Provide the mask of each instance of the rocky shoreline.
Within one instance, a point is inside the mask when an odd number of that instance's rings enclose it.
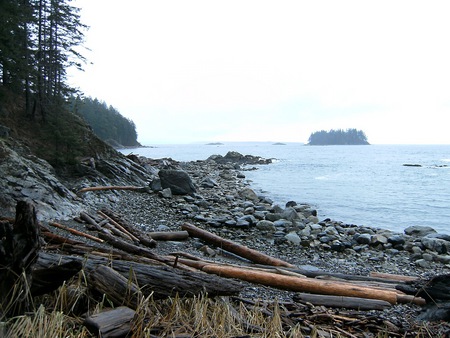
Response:
[[[261,247],[288,261],[302,259],[293,255],[293,247],[296,254],[307,256],[309,265],[320,255],[330,262],[329,267],[341,269],[352,260],[364,262],[358,269],[365,272],[370,269],[393,273],[405,273],[419,275],[440,271],[445,272],[450,270],[450,236],[438,233],[430,227],[415,225],[405,229],[403,233],[398,233],[388,230],[354,225],[328,219],[322,219],[311,206],[290,201],[286,206],[274,205],[268,196],[257,195],[245,179],[245,171],[250,169],[256,163],[271,163],[256,157],[248,156],[232,153],[224,157],[215,155],[204,161],[180,163],[175,161],[146,159],[141,157],[133,159],[154,174],[151,185],[154,191],[172,211],[165,214],[175,214],[180,221],[188,221],[208,228],[221,235],[253,239],[255,246]],[[186,171],[189,184],[195,189],[182,194],[174,195],[170,193],[170,188],[162,189],[158,173],[170,171]],[[144,204],[137,209],[141,212],[146,209]],[[143,215],[134,215],[139,221]],[[352,263],[350,269],[357,270]],[[134,199],[133,204],[140,202]]]
[[[367,276],[371,271],[427,278],[450,273],[450,236],[438,233],[429,227],[413,225],[400,234],[387,230],[347,224],[327,218],[323,219],[312,206],[291,201],[284,206],[275,205],[269,196],[257,195],[245,177],[245,171],[254,169],[255,164],[270,164],[270,160],[232,152],[224,156],[214,155],[205,160],[189,162],[178,162],[171,159],[150,159],[134,155],[85,160],[77,168],[77,176],[60,181],[50,166],[43,161],[3,145],[1,151],[8,156],[0,165],[0,169],[4,174],[2,204],[2,209],[11,215],[16,199],[31,199],[36,205],[41,221],[57,220],[76,228],[84,227],[71,219],[82,210],[97,210],[107,207],[122,215],[129,222],[147,231],[178,231],[184,223],[188,222],[218,235],[298,266],[335,272]],[[156,252],[163,254],[179,251],[205,256],[210,260],[225,261],[235,261],[239,259],[218,248],[209,246],[200,240],[192,238],[186,241],[171,241],[159,243]],[[243,293],[243,297],[255,299],[292,300],[294,293],[258,286],[248,286]],[[414,306],[399,305],[378,315],[395,320],[399,326],[405,325],[405,316],[415,318],[421,308]],[[79,193],[80,189],[100,185],[130,185],[144,187],[143,192],[110,190]]]

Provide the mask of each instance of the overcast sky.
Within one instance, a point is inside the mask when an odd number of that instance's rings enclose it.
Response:
[[[85,72],[71,72],[70,82],[88,96],[95,97],[118,109],[120,113],[136,122],[139,141],[143,144],[234,141],[307,142],[310,133],[321,129],[355,128],[364,130],[371,144],[412,144],[431,143],[450,144],[449,119],[450,106],[450,1],[363,1],[337,1],[189,0],[172,1],[136,0],[77,0],[72,3],[81,9],[82,21],[91,27],[86,33],[85,55],[92,64],[85,65]]]

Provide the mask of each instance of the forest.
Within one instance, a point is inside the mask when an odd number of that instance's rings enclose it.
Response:
[[[348,130],[338,129],[336,130],[332,129],[328,131],[323,130],[315,132],[311,134],[308,141],[308,145],[370,145],[365,134],[362,130],[358,130],[353,128],[354,129],[346,129]]]
[[[83,55],[84,32],[89,28],[80,21],[80,9],[71,5],[72,0],[0,0],[0,113],[7,102],[15,102],[14,114],[26,119],[27,123],[18,124],[23,128],[30,123],[34,124],[34,128],[47,133],[47,135],[40,135],[48,142],[53,142],[52,149],[56,152],[55,156],[74,157],[81,142],[74,142],[78,137],[73,126],[79,122],[66,115],[70,111],[83,117],[90,125],[99,138],[125,145],[137,145],[135,126],[133,122],[120,115],[117,110],[95,99],[73,100],[81,94],[68,84],[67,73],[70,68],[82,69],[87,60]],[[109,112],[111,116],[105,116]]]
[[[90,126],[98,137],[104,141],[115,147],[130,147],[139,146],[137,139],[136,127],[133,121],[122,116],[118,110],[102,101],[102,102],[97,99],[76,97],[72,100],[70,108],[73,113],[82,117]]]
[[[88,28],[80,22],[79,8],[71,6],[69,0],[24,0],[20,1],[8,0],[1,0],[0,5],[0,80],[2,85],[13,93],[21,94],[25,101],[25,113],[34,118],[41,117],[44,121],[48,114],[60,109],[64,101],[74,90],[67,85],[67,71],[69,67],[75,67],[81,69],[85,59],[79,51],[84,39],[84,30]]]

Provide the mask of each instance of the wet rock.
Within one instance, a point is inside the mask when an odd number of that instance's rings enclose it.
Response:
[[[196,192],[196,190],[189,175],[185,171],[181,170],[161,169],[158,174],[161,181],[161,185],[163,189],[170,188],[172,194],[177,195],[183,195],[192,194]]]
[[[285,235],[285,239],[289,242],[298,245],[300,245],[301,239],[295,232],[291,232]]]
[[[370,244],[372,236],[369,234],[357,234],[352,238],[359,244]]]
[[[239,196],[244,199],[256,202],[260,200],[259,199],[256,193],[250,188],[247,187],[239,191]]]
[[[447,241],[439,238],[431,238],[426,236],[422,238],[421,242],[425,248],[426,248],[439,254],[447,254],[450,250],[450,242]]]
[[[262,220],[256,223],[256,228],[263,231],[268,231],[275,232],[276,230],[276,228],[273,222],[265,220]]]
[[[405,244],[405,238],[401,235],[393,235],[389,237],[388,238],[388,243],[390,243],[395,247],[399,245],[401,245]]]
[[[424,226],[414,225],[416,226],[411,226],[405,229],[404,232],[407,235],[417,237],[423,237],[427,235],[432,233],[436,233],[436,230],[428,226]]]

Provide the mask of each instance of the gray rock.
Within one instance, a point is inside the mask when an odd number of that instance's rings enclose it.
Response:
[[[405,238],[401,235],[395,235],[395,234],[389,237],[388,238],[388,242],[392,244],[394,247],[398,245],[402,245],[405,244]]]
[[[425,237],[430,238],[443,239],[441,240],[449,241],[450,243],[450,235],[441,233],[432,233],[425,236]]]
[[[423,237],[431,233],[436,233],[436,231],[432,228],[428,226],[424,226],[414,225],[416,226],[411,226],[405,229],[404,232],[407,236],[408,235],[416,237]]]
[[[423,237],[421,241],[424,247],[439,254],[447,254],[450,250],[450,242],[447,241],[442,239],[437,238]]]
[[[281,214],[282,218],[287,220],[292,221],[300,218],[296,210],[292,207],[287,207]]]
[[[295,232],[291,232],[287,234],[286,233],[285,238],[286,240],[291,243],[298,245],[301,243],[301,238]]]
[[[338,236],[339,234],[338,230],[333,226],[329,226],[325,228],[324,233],[328,235]]]
[[[157,192],[162,190],[163,189],[161,184],[161,180],[158,178],[154,178],[150,183],[150,189]]]
[[[255,201],[255,202],[259,201],[259,199],[256,193],[250,188],[247,187],[238,192],[240,193],[238,195],[247,200]]]
[[[388,243],[388,238],[386,236],[379,234],[374,234],[376,235],[372,235],[371,240],[371,244],[374,245],[384,245]]]
[[[249,225],[257,225],[255,224],[259,221],[252,215],[245,215],[237,219],[238,225],[240,221],[243,221],[248,222]]]
[[[355,241],[359,244],[370,244],[371,242],[371,237],[373,237],[369,234],[368,233],[364,234],[357,234],[353,237]]]
[[[424,253],[422,256],[423,259],[427,261],[431,261],[429,262],[433,261],[433,258],[434,256],[428,253]]]
[[[331,243],[330,248],[332,251],[341,252],[345,251],[346,247],[346,245],[341,242],[337,240],[336,240]]]
[[[275,222],[281,219],[282,219],[282,217],[281,213],[267,213],[265,217],[266,219],[270,221]]]
[[[171,198],[173,197],[172,192],[170,188],[166,188],[162,190],[159,193],[160,196],[164,198]]]
[[[422,268],[426,268],[427,269],[431,268],[431,266],[430,262],[424,259],[420,259],[416,261],[415,260],[415,264],[420,267]]]
[[[436,258],[437,261],[442,263],[445,264],[450,264],[450,255],[437,255]]]
[[[210,189],[215,187],[218,186],[218,183],[214,180],[208,177],[204,178],[200,183],[202,187],[206,188],[210,188]]]
[[[170,188],[170,189],[174,195],[181,195],[192,194],[196,192],[196,190],[190,177],[185,171],[181,170],[164,169],[160,170],[158,174],[161,180],[161,185],[163,189]]]
[[[270,231],[275,232],[276,230],[276,226],[275,228],[274,223],[266,220],[262,220],[256,223],[256,228],[263,231]]]

